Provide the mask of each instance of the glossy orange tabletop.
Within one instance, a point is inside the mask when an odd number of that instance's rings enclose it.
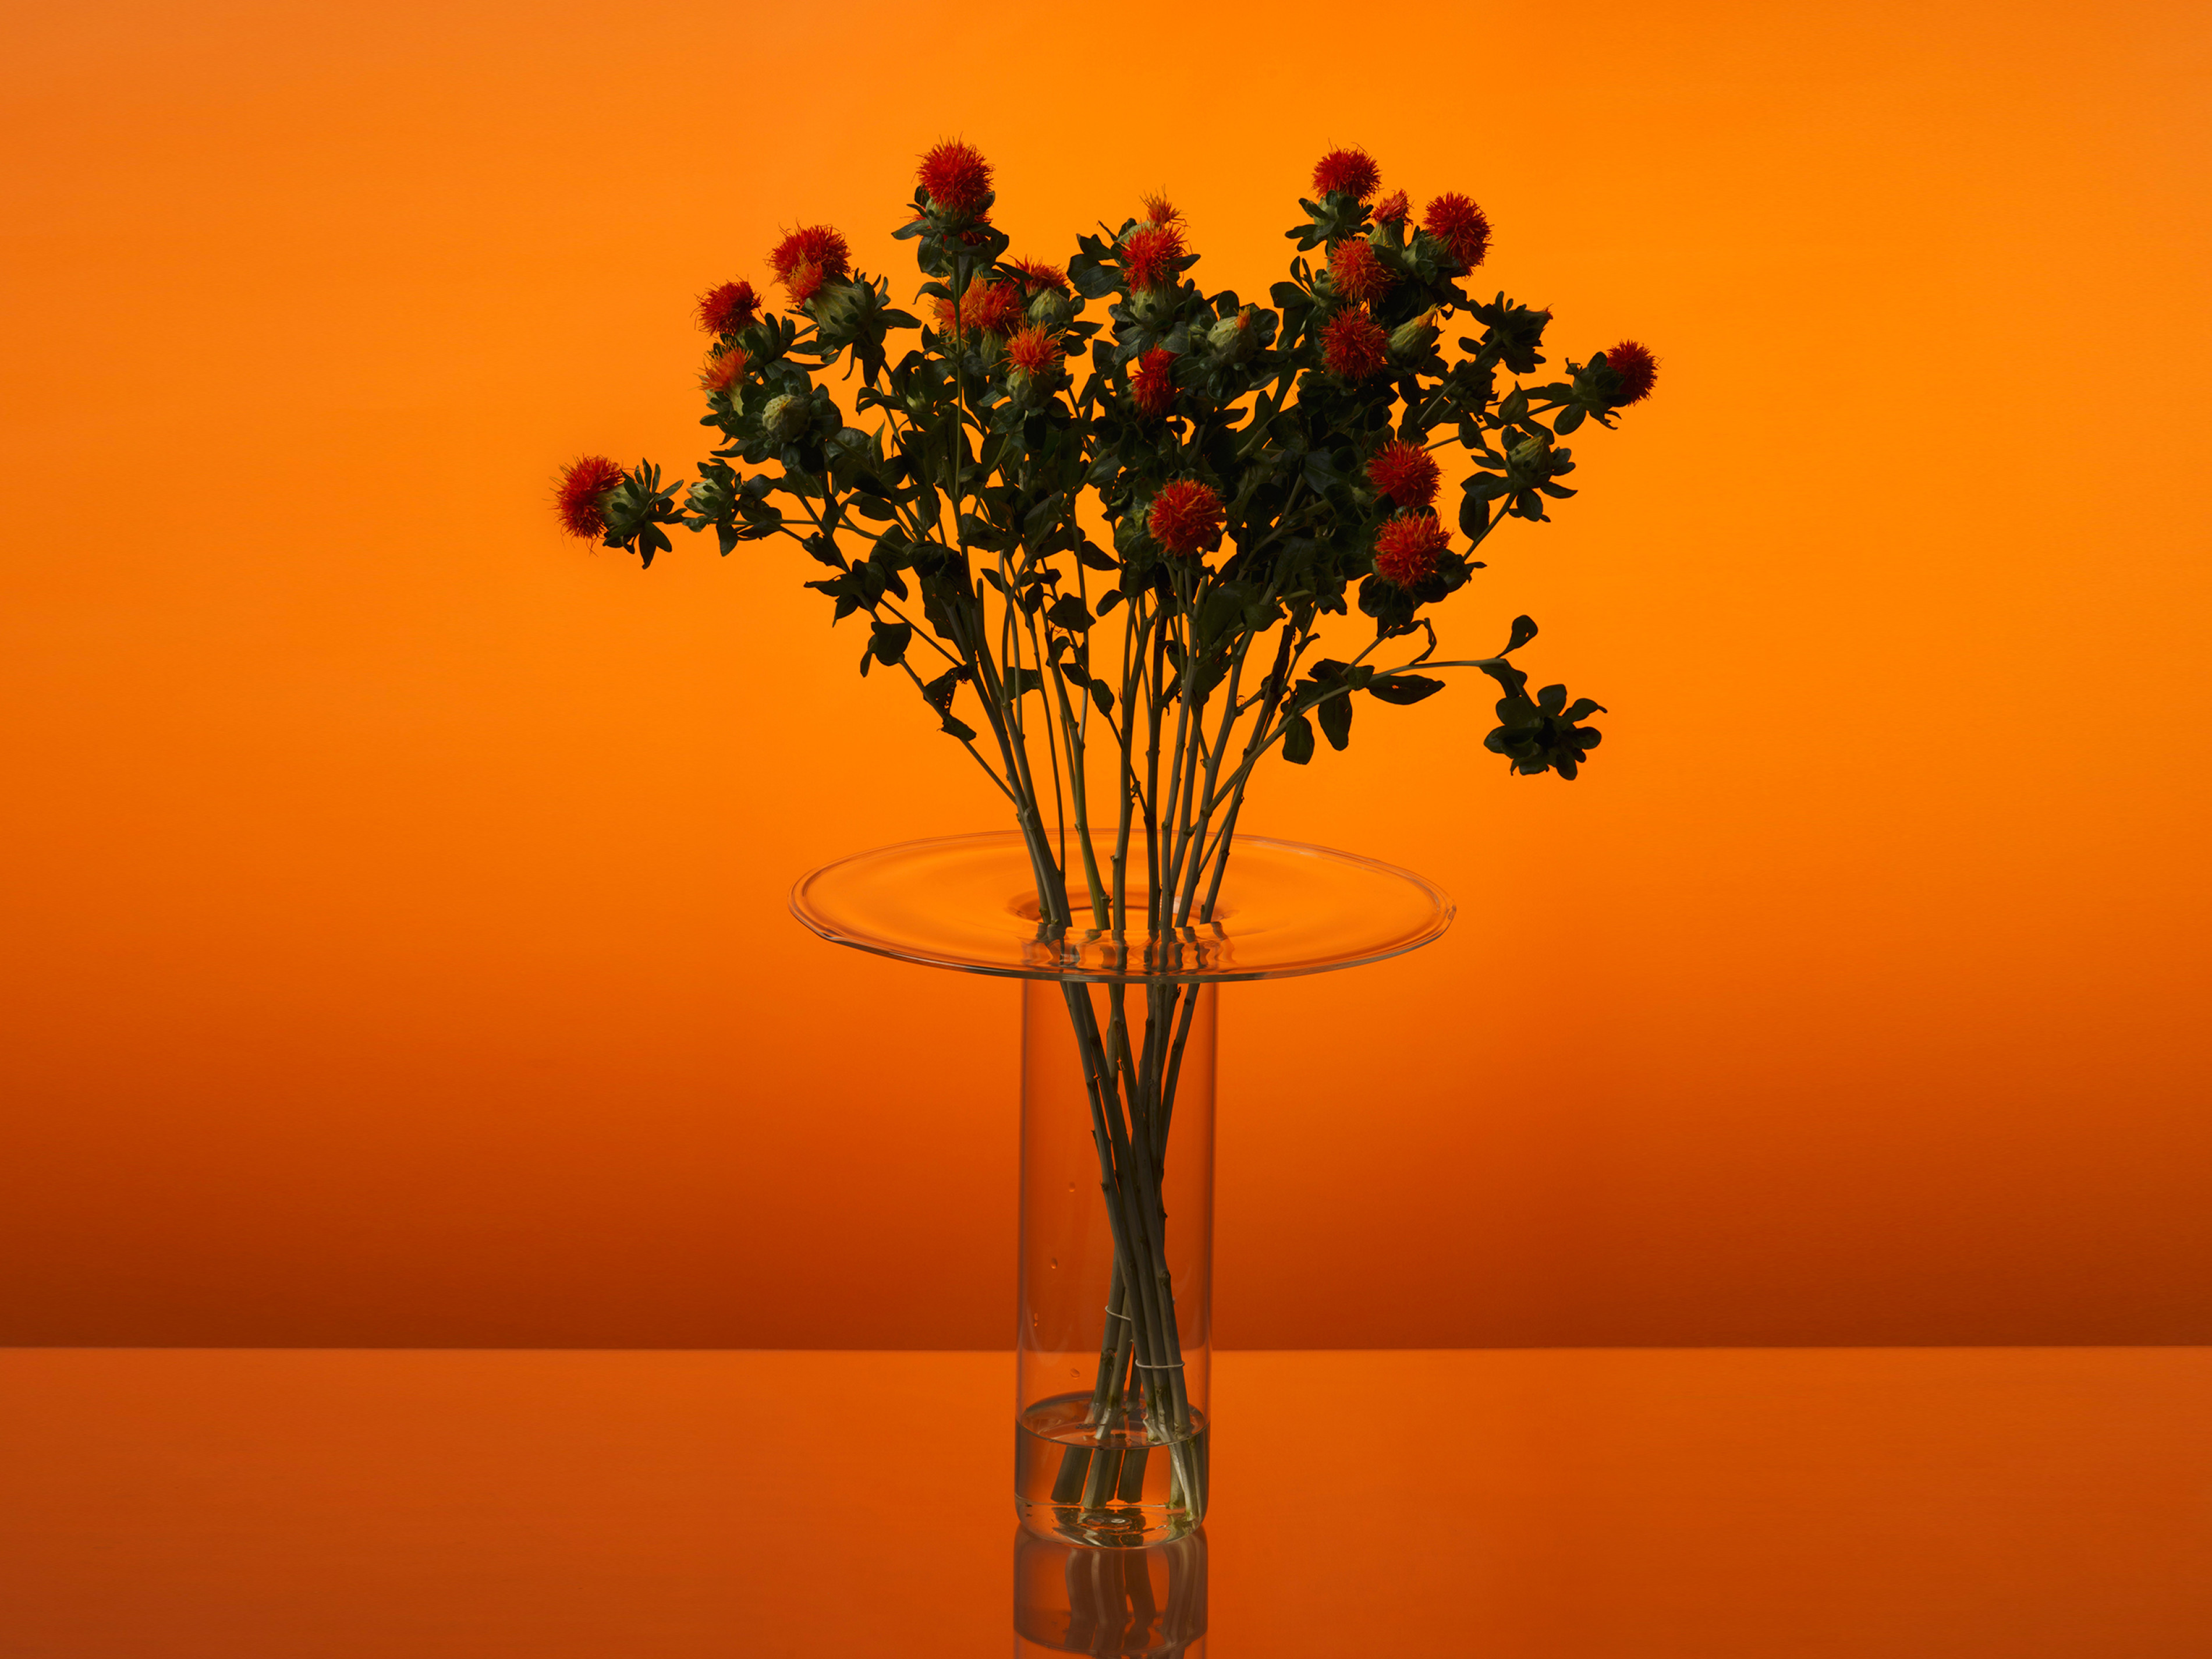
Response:
[[[1015,1651],[1006,1358],[969,1353],[63,1351],[0,1352],[0,1650],[10,1659],[298,1659],[734,1656],[1001,1656]],[[1227,1352],[1218,1358],[1217,1504],[1206,1536],[1206,1659],[1389,1656],[1903,1659],[1921,1655],[2199,1659],[2212,1652],[2212,1350],[1979,1350]]]

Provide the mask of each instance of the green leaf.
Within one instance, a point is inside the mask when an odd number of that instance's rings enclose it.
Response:
[[[1508,655],[1536,637],[1539,630],[1536,623],[1528,615],[1516,617],[1511,625],[1510,638],[1500,655]]]
[[[1349,696],[1339,696],[1322,702],[1316,707],[1316,714],[1324,735],[1334,749],[1341,751],[1348,745],[1354,708]]]
[[[1386,703],[1402,706],[1418,702],[1444,689],[1445,683],[1442,680],[1415,675],[1376,676],[1367,688],[1371,694]]]
[[[1084,632],[1092,626],[1095,619],[1079,597],[1073,593],[1066,593],[1056,599],[1044,612],[1047,620],[1060,628],[1073,632]]]
[[[901,662],[910,642],[913,631],[911,624],[902,622],[886,622],[878,618],[872,621],[872,632],[870,648],[876,659],[888,665]]]
[[[1303,765],[1309,763],[1315,754],[1316,742],[1312,723],[1303,714],[1291,716],[1287,723],[1282,743],[1284,757],[1291,763]]]
[[[1115,292],[1119,282],[1118,273],[1104,266],[1097,258],[1079,255],[1068,262],[1067,273],[1071,284],[1078,294],[1087,299],[1099,299]]]
[[[1492,678],[1507,692],[1509,699],[1522,696],[1527,677],[1526,672],[1502,661],[1492,661],[1478,664],[1480,670]]]
[[[1114,708],[1115,696],[1112,690],[1104,679],[1094,678],[1090,681],[1088,689],[1092,700],[1103,714],[1110,716]]]

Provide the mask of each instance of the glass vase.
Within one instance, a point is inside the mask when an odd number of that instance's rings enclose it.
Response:
[[[1030,1534],[1080,1547],[1139,1548],[1182,1540],[1202,1524],[1209,1498],[1211,1278],[1217,985],[1328,971],[1393,957],[1439,938],[1454,915],[1447,897],[1417,875],[1356,855],[1255,836],[1235,838],[1219,890],[1198,921],[1171,923],[1145,894],[1092,892],[1060,852],[1071,923],[1048,924],[1037,891],[1038,848],[1018,833],[1007,832],[917,842],[856,856],[815,871],[793,889],[793,912],[824,939],[912,963],[1022,980],[1022,1184],[1015,1444],[1015,1508]],[[1138,926],[1083,926],[1117,914]]]
[[[1150,1544],[1186,1535],[1203,1519],[1207,1478],[1216,990],[1212,982],[1090,983],[1031,980],[1024,987],[1016,1458],[1016,1510],[1032,1531],[1090,1545]],[[1103,1171],[1097,1138],[1114,1139],[1113,1123],[1094,1109],[1078,1024],[1126,1032],[1143,1076],[1145,1054],[1165,1053],[1159,1085],[1133,1115],[1150,1146],[1109,1147],[1106,1167],[1148,1159],[1149,1179],[1119,1182]],[[1151,1267],[1150,1282],[1125,1270],[1129,1260]]]

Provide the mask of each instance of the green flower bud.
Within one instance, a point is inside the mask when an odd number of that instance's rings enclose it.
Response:
[[[1138,321],[1144,323],[1163,323],[1176,308],[1180,295],[1168,289],[1140,289],[1133,294],[1128,302],[1130,311]]]
[[[1027,313],[1032,320],[1056,332],[1065,328],[1073,317],[1073,304],[1067,295],[1050,288],[1040,291],[1030,301]]]
[[[1388,354],[1393,361],[1403,363],[1417,361],[1426,355],[1437,340],[1438,334],[1432,309],[1404,323],[1391,331],[1388,343]]]
[[[1231,363],[1241,363],[1249,360],[1259,350],[1261,332],[1255,323],[1254,308],[1249,306],[1235,315],[1219,319],[1208,330],[1207,345],[1220,360]]]
[[[714,474],[691,482],[688,484],[686,506],[691,513],[707,519],[718,519],[732,505],[732,493],[726,477]]]
[[[770,399],[762,412],[761,419],[763,430],[773,438],[787,441],[797,436],[807,425],[810,415],[809,399],[800,395],[785,393]]]

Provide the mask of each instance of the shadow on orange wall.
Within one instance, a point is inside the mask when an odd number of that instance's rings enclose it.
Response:
[[[790,879],[831,855],[994,818],[912,697],[858,679],[796,553],[686,543],[651,570],[558,540],[546,507],[554,465],[580,451],[696,456],[690,301],[803,216],[846,227],[864,265],[910,281],[895,227],[918,150],[959,131],[993,156],[1016,250],[1049,256],[1164,184],[1189,217],[1206,282],[1262,292],[1315,155],[1356,140],[1414,194],[1465,188],[1498,226],[1487,276],[1558,313],[1561,350],[1643,337],[1665,360],[1659,395],[1589,442],[1559,523],[1507,533],[1443,623],[1483,643],[1522,610],[1544,624],[1529,666],[1602,696],[1607,743],[1582,781],[1509,781],[1480,747],[1486,701],[1468,687],[1363,726],[1349,753],[1263,781],[1248,827],[1364,850],[1436,877],[1462,907],[1442,946],[1352,976],[1235,990],[1223,1000],[1219,1334],[1227,1346],[2212,1340],[2204,991],[2204,438],[2203,19],[2178,7],[1589,9],[1530,33],[1504,7],[1462,8],[1339,52],[1340,8],[1123,15],[1119,58],[939,7],[850,12],[834,44],[777,15],[661,4],[628,15],[466,3],[429,9],[101,6],[9,22],[10,173],[0,421],[18,485],[0,654],[10,731],[0,1111],[0,1340],[18,1342],[993,1346],[1012,1317],[1015,991],[831,951],[783,915]]]

